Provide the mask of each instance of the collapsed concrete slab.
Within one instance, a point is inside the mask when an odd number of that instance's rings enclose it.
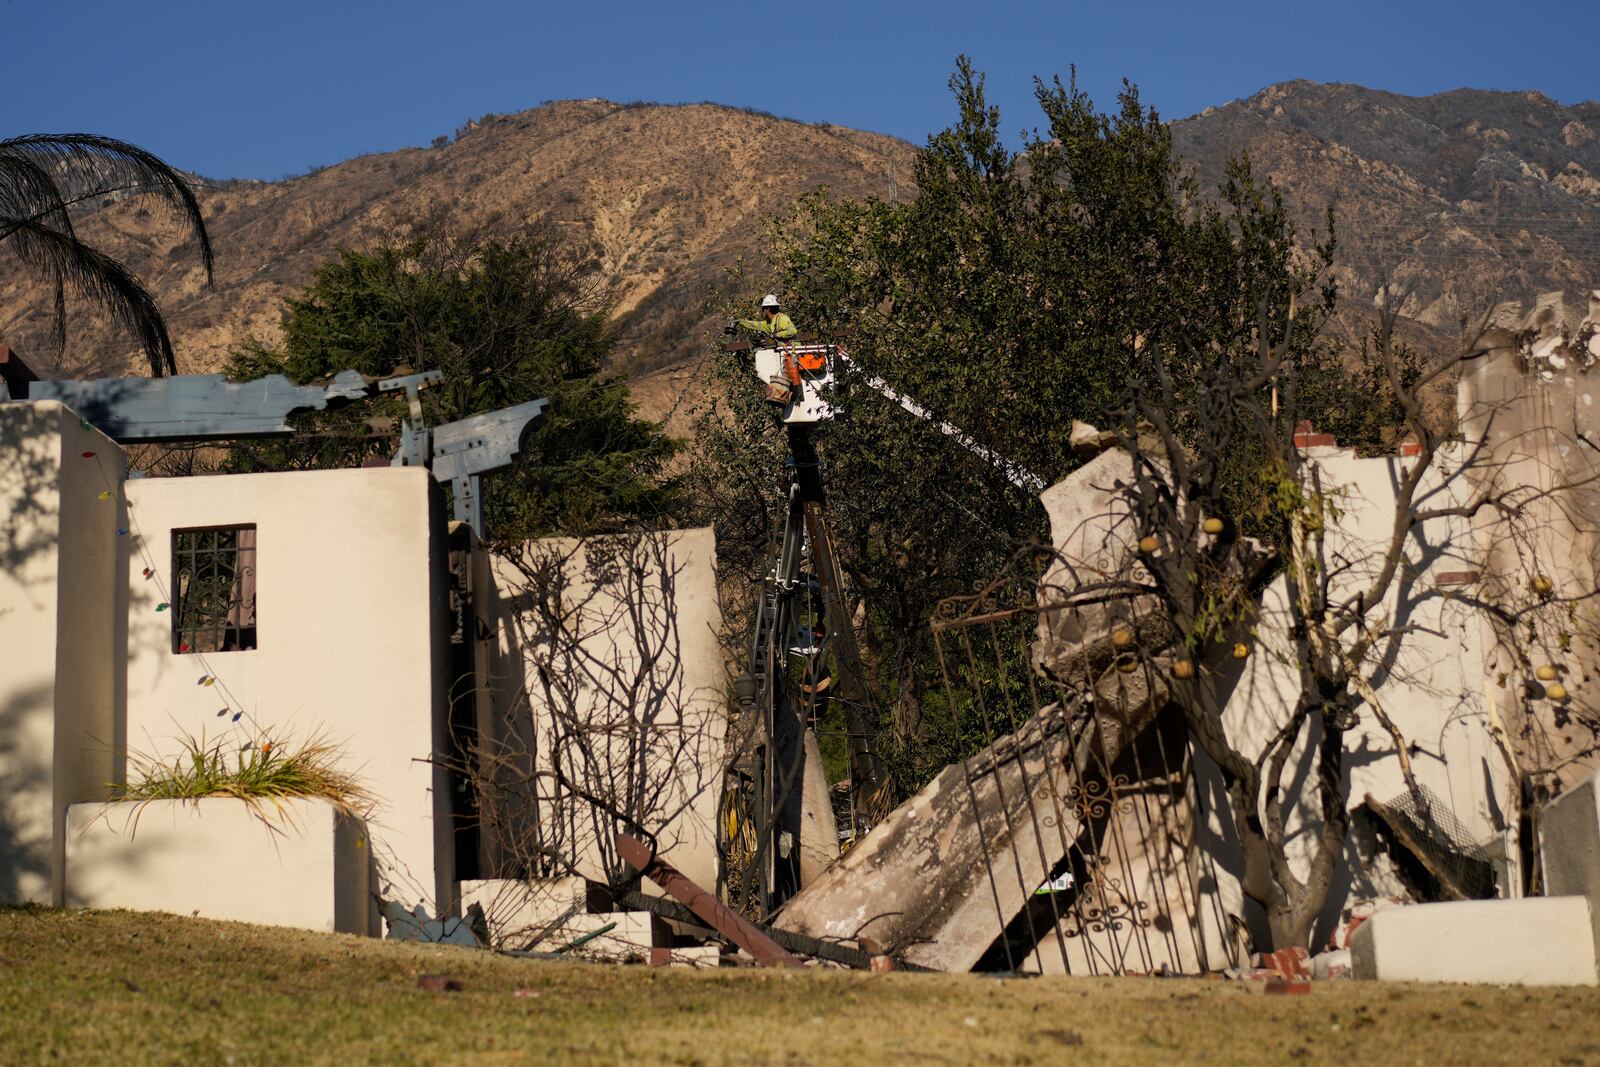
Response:
[[[1113,758],[1148,721],[1148,715],[1124,723],[1092,716],[1083,701],[1047,706],[1014,734],[1007,735],[963,763],[954,764],[892,814],[823,875],[796,895],[777,917],[777,927],[821,939],[873,939],[912,964],[948,971],[970,971],[1043,881],[1049,878],[1082,830],[1080,813],[1065,799],[1076,772],[1107,753]]]
[[[1365,921],[1351,936],[1352,974],[1359,979],[1492,984],[1592,986],[1598,984],[1589,901],[1582,897],[1561,897],[1447,902],[1384,909]]]
[[[1134,635],[1132,646],[1159,647],[1163,623],[1151,598],[1079,606],[1071,601],[1079,588],[1135,574],[1137,538],[1118,486],[1132,475],[1129,454],[1116,450],[1101,454],[1040,496],[1051,519],[1055,556],[1040,582],[1038,624],[1032,665],[1063,697],[964,763],[953,764],[790,901],[775,921],[780,928],[822,939],[870,938],[914,964],[951,972],[969,970],[983,957],[1043,883],[1053,877],[1093,816],[1073,799],[1075,789],[1108,769],[1169,699],[1164,670],[1153,662],[1129,671],[1130,643],[1120,629]]]

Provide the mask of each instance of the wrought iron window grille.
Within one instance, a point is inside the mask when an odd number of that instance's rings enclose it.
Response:
[[[245,525],[174,530],[172,537],[172,650],[179,654],[207,653],[250,650],[257,647],[256,556],[256,526]]]

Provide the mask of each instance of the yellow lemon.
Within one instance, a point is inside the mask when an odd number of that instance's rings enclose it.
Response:
[[[1222,533],[1224,529],[1224,522],[1219,518],[1212,517],[1204,520],[1202,528],[1206,534],[1213,535],[1218,535]]]
[[[1192,662],[1186,659],[1175,661],[1172,666],[1172,673],[1175,678],[1182,679],[1188,679],[1194,676],[1194,666]]]
[[[1549,700],[1558,702],[1566,700],[1568,694],[1566,688],[1558,682],[1546,686],[1546,695]]]
[[[1235,643],[1232,650],[1233,657],[1237,659],[1243,659],[1247,658],[1249,654],[1249,647],[1243,643]]]
[[[1153,535],[1147,535],[1139,541],[1138,546],[1141,552],[1147,554],[1151,554],[1157,551],[1160,545],[1159,539]]]
[[[1122,656],[1117,661],[1117,669],[1123,673],[1131,673],[1136,670],[1138,666],[1138,662],[1136,658],[1132,656]]]
[[[1552,665],[1547,664],[1539,666],[1536,670],[1536,677],[1541,681],[1554,681],[1558,676],[1558,670]]]
[[[1121,648],[1126,648],[1132,645],[1135,639],[1135,636],[1132,630],[1125,627],[1119,627],[1114,629],[1111,636],[1114,647]]]
[[[1541,574],[1534,577],[1531,583],[1532,588],[1535,593],[1541,596],[1548,596],[1553,592],[1554,586],[1552,580],[1547,576]]]

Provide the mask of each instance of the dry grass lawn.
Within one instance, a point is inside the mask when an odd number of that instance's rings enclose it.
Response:
[[[986,977],[828,972],[787,974],[741,969],[704,971],[519,960],[454,948],[407,945],[164,916],[98,912],[0,909],[0,1064],[369,1064],[445,1063],[832,1064],[1152,1064],[1600,1064],[1600,991],[1406,986],[1343,982],[1320,985],[1308,997],[1269,997],[1247,984],[1210,980],[995,979]],[[427,993],[416,986],[420,974],[446,974],[462,982],[461,992]]]

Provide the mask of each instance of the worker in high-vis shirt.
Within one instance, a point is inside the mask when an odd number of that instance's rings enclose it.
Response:
[[[737,325],[747,330],[770,336],[774,340],[784,341],[793,340],[798,334],[797,328],[786,314],[781,311],[778,297],[774,294],[767,294],[760,303],[762,318],[757,320],[739,320]]]

